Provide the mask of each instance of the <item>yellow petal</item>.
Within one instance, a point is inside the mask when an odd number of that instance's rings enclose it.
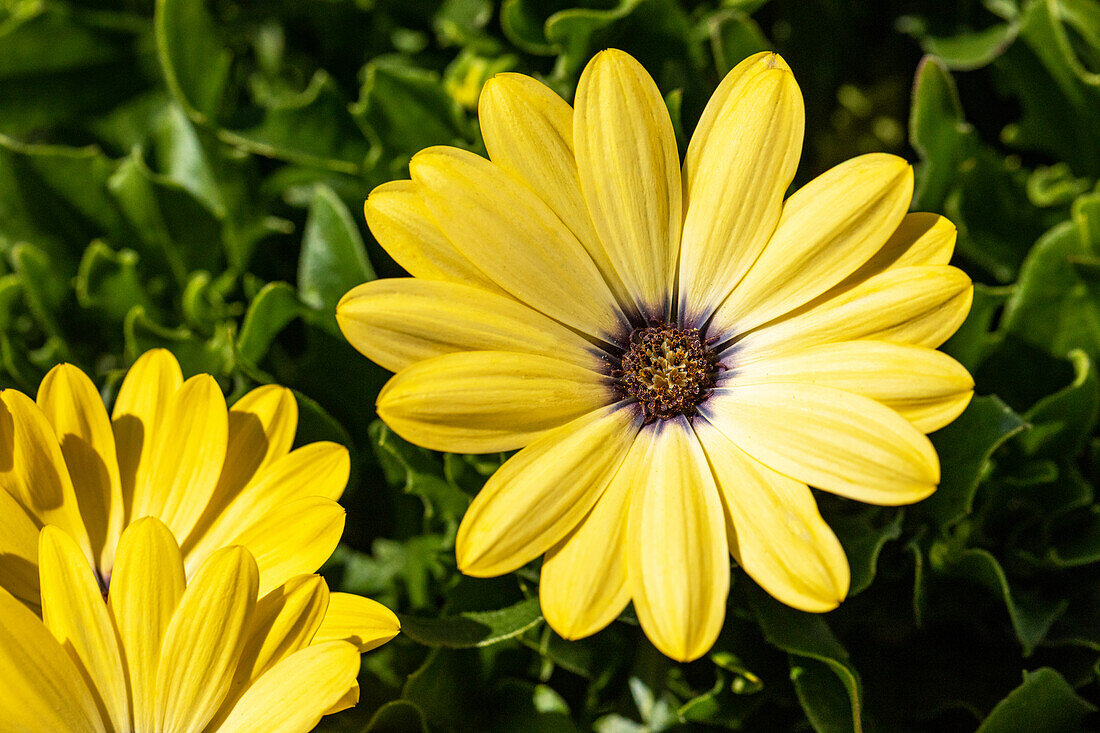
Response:
[[[944,217],[936,214],[919,212],[906,214],[898,227],[881,249],[853,275],[861,281],[891,267],[902,267],[940,265],[947,265],[951,260],[958,231],[953,223]]]
[[[630,600],[625,551],[628,510],[633,486],[643,483],[647,467],[648,440],[635,440],[596,505],[573,531],[547,553],[542,566],[539,588],[540,605],[544,616],[551,627],[565,639],[576,639],[586,637],[604,628],[620,614]]]
[[[771,354],[802,349],[822,343],[868,339],[936,348],[952,335],[967,317],[973,297],[973,286],[968,276],[957,268],[946,266],[893,267],[832,298],[750,333],[733,347],[732,361],[751,361]]]
[[[700,412],[739,448],[771,469],[824,490],[867,503],[893,505],[912,503],[931,495],[939,480],[939,460],[929,440],[893,410],[860,395],[811,384],[784,383],[725,387],[716,389]]]
[[[573,143],[573,108],[551,89],[531,77],[514,73],[501,73],[484,84],[479,100],[478,115],[482,135],[491,160],[524,183],[539,196],[573,233],[591,256],[621,306],[632,307],[632,299],[615,269],[596,231],[581,192]]]
[[[150,454],[151,462],[143,464],[138,476],[134,494],[133,517],[157,516],[170,528],[177,538],[186,538],[212,497],[226,456],[228,422],[224,396],[211,375],[200,374],[186,381],[169,400]]]
[[[344,335],[355,348],[388,370],[395,372],[424,359],[459,351],[510,351],[555,357],[579,366],[593,368],[598,362],[597,349],[576,333],[513,299],[459,284],[405,278],[376,280],[357,287],[344,296],[337,307],[337,320]]]
[[[619,467],[639,429],[640,420],[630,406],[615,405],[588,414],[542,437],[508,460],[488,481],[473,501],[462,520],[456,540],[456,552],[459,569],[470,576],[487,577],[511,572],[550,549],[576,526],[596,502]]]
[[[716,313],[712,327],[719,333],[730,334],[741,333],[801,306],[840,282],[860,267],[878,251],[898,227],[909,205],[913,186],[912,168],[903,160],[895,156],[875,153],[857,157],[834,167],[804,186],[787,200],[775,232],[759,258]]]
[[[297,652],[273,667],[249,688],[223,724],[215,730],[219,733],[299,733],[313,729],[327,711],[334,707],[354,684],[360,666],[359,655],[352,645],[342,642],[331,642],[308,647]]]
[[[748,58],[729,73],[732,83],[723,82],[703,113],[710,124],[695,133],[683,168],[685,213],[679,275],[680,312],[685,322],[702,324],[750,268],[767,243],[780,217],[784,195],[798,167],[804,132],[804,111],[801,93],[789,68],[777,54],[764,54]]]
[[[135,482],[142,462],[149,463],[154,436],[166,412],[169,401],[183,382],[182,372],[174,356],[165,349],[153,349],[143,354],[129,370],[120,387],[112,415],[112,427],[115,437],[123,496],[129,521],[135,519],[131,513]]]
[[[614,297],[588,253],[548,206],[521,183],[494,164],[474,154],[454,148],[432,147],[418,153],[410,163],[410,171],[428,208],[455,246],[502,289],[539,311],[581,331],[607,340],[626,328]]]
[[[342,495],[350,474],[350,458],[346,447],[330,442],[318,442],[305,445],[282,457],[261,472],[249,487],[239,494],[195,541],[185,546],[185,565],[190,576],[218,548],[235,543],[242,531],[281,506],[302,498],[319,496],[334,501]],[[264,573],[264,564],[260,562],[262,578]]]
[[[143,518],[127,527],[122,534],[116,555],[116,562],[110,582],[109,607],[118,632],[128,670],[133,706],[134,728],[139,731],[154,731],[156,723],[155,705],[156,681],[163,638],[184,591],[185,582],[182,560],[177,544],[169,529],[156,518]]]
[[[66,464],[55,433],[47,418],[31,399],[19,392],[10,389],[0,392],[0,491],[5,491],[15,499],[38,525],[53,524],[75,539],[90,560],[92,556],[90,543]]]
[[[210,558],[187,587],[165,634],[156,685],[157,730],[166,733],[201,733],[217,711],[229,689],[244,642],[247,623],[257,601],[258,573],[255,562],[245,548],[232,547],[221,550]]]
[[[0,487],[0,573],[0,588],[6,589],[17,597],[35,606],[40,605],[38,576],[38,553],[39,527],[12,495]]]
[[[656,422],[642,434],[649,441],[647,474],[634,490],[630,510],[627,540],[628,573],[635,610],[648,639],[664,654],[679,661],[691,661],[703,655],[713,645],[723,625],[730,574],[727,537],[722,507],[713,477],[700,444],[684,418]]]
[[[114,436],[104,404],[93,382],[79,369],[67,363],[53,368],[42,380],[36,401],[54,429],[70,474],[98,568],[105,571],[112,567],[117,543],[122,530],[125,512]]]
[[[422,199],[415,183],[411,181],[392,181],[376,187],[369,196],[364,207],[366,220],[372,233],[389,255],[411,275],[428,280],[461,283],[496,293],[502,293],[499,287],[467,259],[444,234],[432,218]]]
[[[100,712],[116,731],[128,731],[130,727],[129,693],[115,628],[104,602],[98,579],[79,546],[62,531],[52,526],[46,526],[41,533],[39,559],[43,621],[48,629],[69,653],[93,694]]]
[[[0,669],[5,670],[5,679],[0,688],[0,716],[5,730],[14,733],[39,733],[43,731],[56,731],[60,733],[103,733],[107,730],[102,721],[91,693],[71,659],[37,616],[4,590],[0,588]]]
[[[954,420],[963,411],[973,395],[974,381],[964,367],[947,355],[927,348],[876,341],[862,340],[825,344],[735,366],[727,384],[748,384],[793,382],[814,384],[855,393],[870,398],[895,410],[923,432],[931,432]]]
[[[252,390],[240,398],[228,412],[227,448],[225,458],[215,491],[199,524],[200,528],[214,517],[220,514],[231,501],[270,466],[289,452],[293,444],[298,422],[298,406],[292,390],[276,385],[264,385]]]
[[[705,420],[697,420],[694,427],[712,468],[729,522],[730,549],[746,573],[779,601],[804,611],[823,612],[835,608],[848,592],[850,577],[848,562],[837,538],[821,517],[809,486],[775,472],[747,455]]]
[[[394,376],[381,390],[377,403],[378,414],[392,429],[408,441],[431,449],[465,453],[481,453],[510,450],[523,447],[547,432],[611,402],[614,397],[606,378],[601,374],[550,357],[504,352],[462,352],[440,356],[416,363]]]
[[[400,623],[396,615],[389,609],[380,603],[364,597],[340,592],[331,594],[328,609],[313,641],[314,644],[337,640],[352,643],[361,653],[377,648],[396,636],[400,630]]]
[[[351,708],[358,704],[360,697],[360,687],[358,682],[354,682],[351,686],[337,702],[325,712],[325,715],[330,715],[338,713]]]
[[[616,271],[642,313],[655,318],[664,318],[669,310],[680,240],[682,201],[679,159],[673,127],[661,94],[651,78],[637,61],[622,51],[605,50],[595,56],[582,73],[576,93],[573,135],[581,187],[594,225]]]
[[[279,506],[263,515],[247,526],[233,539],[233,544],[244,546],[252,553],[259,568],[259,590],[264,594],[297,575],[314,572],[329,558],[339,542],[344,529],[345,513],[342,507],[330,499],[314,496],[296,500]]]
[[[328,587],[319,575],[300,575],[262,597],[250,617],[245,634],[245,642],[229,692],[208,728],[214,730],[226,719],[250,685],[273,666],[309,644],[321,623],[329,602]]]

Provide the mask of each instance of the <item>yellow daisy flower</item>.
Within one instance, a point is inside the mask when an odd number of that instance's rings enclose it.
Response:
[[[35,401],[15,390],[0,391],[0,513],[5,523],[0,534],[0,586],[32,605],[39,605],[38,532],[49,524],[66,531],[94,566],[104,590],[110,585],[119,538],[125,526],[147,515],[162,520],[181,544],[187,576],[191,578],[216,549],[232,544],[246,546],[259,566],[259,592],[265,594],[295,575],[314,572],[332,554],[342,534],[345,514],[337,502],[348,480],[350,465],[346,447],[322,441],[291,450],[297,426],[297,404],[290,389],[265,385],[246,394],[229,409],[214,378],[204,373],[184,380],[176,359],[166,350],[153,350],[140,357],[123,380],[110,418],[92,381],[74,365],[58,365],[43,379]]]
[[[297,733],[311,730],[323,715],[354,705],[358,698],[359,653],[383,644],[397,633],[397,619],[379,603],[344,594],[331,594],[319,575],[299,575],[261,596],[261,573],[251,551],[238,545],[213,551],[187,582],[183,558],[172,531],[158,519],[147,517],[128,526],[118,544],[111,587],[105,602],[96,570],[88,562],[85,547],[63,530],[47,525],[40,534],[39,572],[43,615],[41,619],[7,591],[0,589],[0,717],[5,731],[71,733],[138,732]],[[356,618],[354,629],[345,623],[349,616]]]
[[[729,589],[729,554],[775,598],[806,611],[832,610],[847,594],[850,572],[841,546],[817,510],[809,485],[859,501],[896,506],[928,497],[939,482],[938,458],[925,435],[955,419],[971,399],[973,383],[966,369],[934,349],[959,327],[971,306],[972,282],[948,264],[956,237],[953,224],[934,214],[907,214],[913,183],[911,167],[895,155],[871,154],[844,162],[783,199],[797,166],[805,127],[801,93],[787,64],[772,52],[748,57],[723,80],[699,121],[681,166],[667,109],[654,82],[632,57],[614,49],[597,55],[582,73],[573,107],[525,75],[499,74],[484,87],[478,108],[489,160],[455,148],[431,147],[412,158],[411,179],[375,188],[365,205],[368,224],[380,243],[414,278],[373,281],[348,292],[337,310],[343,333],[357,349],[396,374],[378,396],[378,413],[400,436],[429,449],[463,452],[519,451],[488,481],[465,515],[456,541],[459,569],[476,577],[505,574],[544,554],[539,592],[546,620],[563,637],[580,638],[607,626],[631,600],[645,633],[663,653],[680,660],[696,659],[712,645],[722,626]]]

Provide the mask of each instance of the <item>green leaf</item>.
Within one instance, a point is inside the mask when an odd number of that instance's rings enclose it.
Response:
[[[1006,304],[1003,321],[1005,331],[1057,357],[1066,357],[1073,349],[1081,349],[1094,360],[1100,358],[1100,285],[1084,278],[1074,266],[1074,259],[1089,255],[1079,222],[1066,221],[1046,233],[1033,247],[1021,269],[1018,284]]]
[[[1062,731],[1079,730],[1084,717],[1097,708],[1076,694],[1073,689],[1057,671],[1046,666],[1033,671],[1025,671],[1023,683],[995,706],[978,729],[978,733],[1014,733],[1025,730],[1031,733],[1058,733]]]
[[[851,577],[849,597],[856,595],[870,586],[876,574],[878,557],[886,543],[898,539],[901,535],[903,512],[867,506],[861,508],[855,513],[836,518],[829,517],[828,523],[841,542],[849,562]]]
[[[432,145],[464,145],[461,117],[458,105],[447,92],[439,74],[407,65],[402,60],[390,57],[381,57],[365,66],[360,97],[353,110],[356,116],[376,132],[386,150],[397,157],[388,175],[404,174],[405,157]]]
[[[1002,341],[1002,334],[993,330],[995,322],[1012,291],[1009,287],[991,287],[975,282],[974,289],[974,299],[966,320],[956,333],[940,348],[956,359],[973,374],[977,371],[987,357]]]
[[[387,703],[377,710],[361,733],[428,733],[429,729],[425,720],[424,713],[414,704],[405,700],[395,700]]]
[[[386,470],[391,484],[403,484],[403,489],[406,493],[420,497],[424,505],[425,519],[438,517],[446,521],[454,530],[470,502],[470,497],[456,486],[445,473],[437,458],[431,452],[404,441],[380,421],[375,421],[370,427],[370,436],[380,461]]]
[[[340,298],[356,285],[375,279],[359,230],[345,206],[328,186],[319,186],[310,207],[304,231],[298,269],[298,295],[302,303],[311,308],[321,311],[321,322],[332,334],[340,334],[335,317],[335,309]]]
[[[134,306],[140,306],[147,312],[153,311],[153,305],[145,289],[138,271],[139,256],[135,251],[126,249],[116,252],[105,243],[98,240],[91,243],[84,254],[76,277],[75,290],[78,301],[83,308],[101,310],[109,319],[121,322]]]
[[[979,548],[955,549],[946,543],[937,543],[929,552],[930,565],[933,569],[942,574],[975,582],[997,595],[1005,604],[1011,623],[1024,655],[1029,656],[1043,639],[1053,624],[1065,612],[1069,600],[1053,596],[1041,589],[1014,592],[1002,566],[989,551]]]
[[[417,642],[432,647],[442,647],[454,649],[465,649],[489,646],[515,637],[540,624],[543,619],[537,598],[530,598],[504,608],[488,611],[469,611],[458,614],[433,618],[405,615],[400,615],[402,633]]]
[[[791,655],[792,677],[804,711],[818,733],[859,731],[862,727],[862,696],[859,676],[849,659],[847,652],[834,635],[821,615],[800,612],[779,603],[758,588],[752,586],[749,591],[750,604],[768,642]]]
[[[913,201],[914,210],[942,211],[944,202],[963,161],[973,154],[975,144],[972,128],[965,122],[957,90],[949,72],[940,59],[926,55],[918,66],[914,83],[910,123],[910,141],[922,160],[918,168]]]
[[[216,36],[216,23],[205,10],[203,0],[157,0],[155,18],[157,47],[166,82],[173,95],[196,120],[207,124],[215,117],[223,101],[232,65],[232,54],[224,47]]]
[[[103,111],[152,84],[155,80],[149,72],[147,36],[152,32],[148,19],[135,14],[120,13],[109,16],[81,11],[80,5],[60,2],[10,2],[0,12],[0,96],[0,133],[24,135],[41,129],[79,120],[83,116]]]
[[[292,321],[305,313],[306,309],[299,299],[295,289],[286,283],[276,282],[265,285],[249,305],[236,345],[238,353],[251,364],[256,365],[264,358],[276,336]]]
[[[1019,436],[1018,441],[1026,454],[1031,458],[1058,457],[1071,460],[1080,455],[1096,424],[1100,400],[1100,382],[1097,378],[1094,364],[1082,350],[1070,351],[1069,357],[1074,366],[1075,376],[1073,383],[1061,390],[1043,398],[1024,414],[1023,418],[1030,425],[1029,429]]]
[[[773,49],[773,44],[765,37],[760,28],[746,13],[730,8],[725,8],[715,12],[701,20],[696,30],[699,34],[704,35],[711,48],[719,74],[725,75],[742,60],[757,52]]]
[[[929,35],[925,32],[924,24],[914,18],[908,17],[899,20],[899,29],[918,38],[924,51],[942,60],[949,69],[964,71],[973,70],[987,66],[1004,53],[1015,40],[1019,31],[1019,24],[1014,22],[996,24],[981,30],[940,37]]]
[[[25,302],[28,308],[35,316],[42,329],[52,336],[59,337],[61,332],[58,320],[60,307],[67,294],[66,283],[56,276],[49,257],[42,251],[30,245],[18,244],[12,250],[10,255],[13,268],[19,278]]]
[[[222,259],[220,249],[222,222],[206,205],[177,183],[163,176],[153,173],[136,153],[121,163],[109,182],[109,188],[132,226],[139,234],[143,258],[162,265],[172,272],[181,288],[185,285],[190,269],[221,270]]]
[[[994,452],[1009,439],[1026,428],[1024,421],[996,396],[983,396],[974,398],[964,413],[952,423],[931,436],[941,462],[941,481],[936,493],[911,509],[912,515],[930,519],[941,528],[948,528],[970,513],[977,488],[988,468]]]
[[[108,189],[108,182],[118,166],[94,147],[76,148],[45,145],[25,145],[0,135],[0,246],[24,240],[47,253],[61,271],[74,272],[82,249],[95,237],[105,237],[117,244],[130,243],[136,237]]]

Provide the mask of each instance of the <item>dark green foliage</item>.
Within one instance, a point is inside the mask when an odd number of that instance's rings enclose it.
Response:
[[[350,445],[354,460],[345,542],[324,570],[334,587],[379,598],[401,614],[406,634],[364,658],[360,706],[321,723],[327,731],[656,731],[678,729],[1044,732],[1096,728],[1100,658],[1100,506],[1094,494],[1100,457],[1096,427],[1100,393],[1100,0],[867,1],[669,0],[297,0],[14,0],[0,5],[0,385],[33,393],[46,369],[71,360],[98,378],[109,398],[123,368],[146,348],[167,345],[189,373],[211,371],[234,398],[256,383],[277,381],[296,389],[302,413],[300,440],[332,439]],[[534,74],[570,100],[580,71],[596,50],[620,47],[641,59],[666,96],[683,146],[720,77],[752,51],[775,47],[790,61],[808,104],[806,147],[796,185],[855,153],[886,149],[917,163],[915,210],[944,212],[960,229],[955,261],[979,283],[970,319],[945,347],[975,374],[978,396],[961,419],[932,437],[942,458],[943,484],[930,500],[905,510],[867,507],[821,494],[821,507],[852,560],[852,595],[837,611],[819,617],[788,609],[764,594],[736,568],[726,626],[712,653],[691,665],[672,664],[649,645],[630,611],[605,631],[581,642],[564,642],[544,625],[537,603],[537,565],[496,580],[463,579],[454,566],[454,538],[462,512],[504,457],[441,455],[407,445],[374,418],[373,403],[387,374],[350,349],[336,329],[333,307],[345,291],[364,280],[401,274],[363,225],[361,204],[374,185],[406,175],[410,155],[435,143],[483,151],[475,116],[482,82],[500,70]]]

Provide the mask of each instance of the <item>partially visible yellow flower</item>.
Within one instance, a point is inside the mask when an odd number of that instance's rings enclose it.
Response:
[[[151,516],[128,526],[118,544],[110,590],[106,600],[83,547],[64,531],[49,525],[40,532],[39,570],[43,618],[0,588],[0,719],[3,730],[15,733],[129,733],[306,733],[326,714],[346,708],[358,701],[359,654],[391,639],[399,631],[396,616],[378,603],[346,594],[330,593],[322,577],[299,574],[264,595],[259,593],[261,574],[251,552],[237,545],[210,553],[187,582],[182,554],[169,527]]]
[[[123,380],[110,418],[92,381],[74,365],[58,365],[43,379],[35,401],[15,390],[0,391],[0,587],[32,605],[38,605],[38,532],[45,524],[65,530],[95,568],[103,589],[110,585],[118,540],[125,526],[148,515],[164,521],[182,547],[186,574],[191,578],[216,549],[233,544],[247,547],[259,567],[259,592],[265,594],[297,574],[312,573],[330,556],[342,536],[345,514],[337,501],[346,486],[350,465],[346,447],[322,441],[291,450],[297,426],[297,404],[290,389],[268,385],[249,392],[228,409],[219,386],[211,375],[199,374],[184,381],[178,361],[166,350],[153,350],[140,357]]]
[[[769,593],[793,607],[818,612],[834,608],[849,592],[849,569],[842,547],[819,513],[809,485],[858,501],[894,506],[917,501],[933,493],[940,478],[937,455],[926,435],[957,418],[972,397],[973,380],[962,366],[936,349],[961,325],[972,302],[972,282],[950,265],[955,226],[936,214],[908,214],[914,177],[906,161],[884,153],[861,156],[828,170],[783,201],[798,165],[804,130],[802,95],[786,62],[771,52],[749,57],[726,76],[704,111],[681,164],[671,122],[657,85],[633,58],[613,49],[596,55],[580,77],[574,108],[531,77],[502,73],[485,85],[479,104],[480,125],[491,161],[459,149],[434,146],[413,156],[410,179],[375,188],[364,209],[378,242],[415,278],[373,281],[348,292],[338,307],[338,321],[351,344],[395,375],[378,396],[378,414],[403,438],[427,448],[460,452],[519,451],[486,483],[463,519],[455,544],[459,569],[474,576],[510,573],[544,553],[539,594],[547,622],[567,639],[587,636],[609,624],[631,600],[645,633],[664,654],[686,661],[706,653],[722,628],[729,585],[729,553]]]

